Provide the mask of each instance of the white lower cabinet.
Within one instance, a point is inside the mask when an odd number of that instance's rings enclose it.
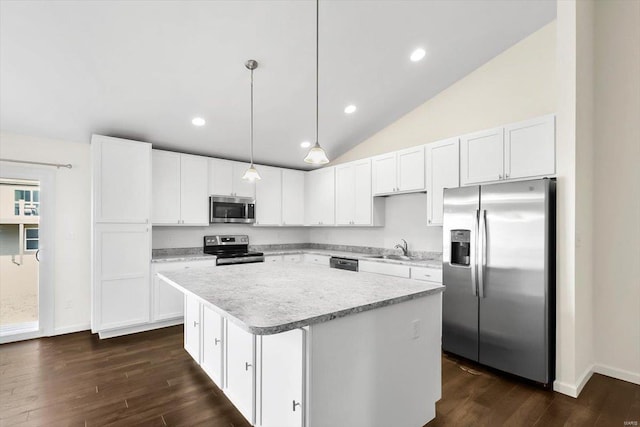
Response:
[[[258,400],[260,407],[257,416],[257,423],[263,427],[301,427],[303,422],[303,390],[305,331],[301,329],[297,329],[278,334],[259,336],[260,358],[259,393]]]
[[[201,337],[201,306],[200,302],[196,297],[189,295],[185,295],[184,300],[184,348],[192,357],[197,363],[200,363]]]
[[[214,311],[211,307],[203,304],[201,311],[201,320],[202,336],[201,349],[202,353],[201,366],[213,381],[221,388],[225,388],[224,369],[224,348],[225,344],[224,331],[224,322],[222,316]]]
[[[227,322],[227,332],[226,341],[227,356],[226,383],[225,392],[236,407],[249,422],[255,424],[255,417],[254,413],[255,405],[255,336],[241,329],[232,323]]]
[[[411,267],[405,265],[397,264],[390,264],[378,262],[366,261],[360,260],[358,264],[358,272],[365,272],[388,275],[393,276],[399,277],[410,278],[410,271]]]
[[[309,254],[305,253],[307,254],[304,254],[304,262],[326,266],[328,267],[330,264],[330,256],[326,255]]]

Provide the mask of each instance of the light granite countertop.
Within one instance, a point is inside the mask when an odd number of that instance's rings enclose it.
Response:
[[[211,260],[215,260],[217,256],[208,254],[200,253],[194,254],[183,254],[175,255],[177,254],[157,255],[153,255],[151,262],[154,263],[179,262],[194,261]]]
[[[442,292],[444,286],[427,282],[370,273],[352,272],[303,263],[254,263],[219,267],[198,267],[185,270],[158,273],[159,277],[183,292],[194,295],[210,305],[229,320],[251,333],[259,335],[270,335],[401,302]]]

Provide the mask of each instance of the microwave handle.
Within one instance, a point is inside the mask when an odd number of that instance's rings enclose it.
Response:
[[[244,203],[244,218],[248,218],[249,214],[249,205],[248,203]]]

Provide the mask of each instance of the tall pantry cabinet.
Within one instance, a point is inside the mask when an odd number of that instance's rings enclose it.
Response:
[[[92,284],[91,331],[97,333],[141,324],[149,321],[150,313],[149,301],[150,285],[149,268],[151,257],[151,175],[152,171],[151,144],[123,139],[93,135],[91,142],[92,166]]]

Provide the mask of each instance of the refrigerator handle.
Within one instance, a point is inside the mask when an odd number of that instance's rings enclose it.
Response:
[[[479,228],[478,224],[480,212],[479,210],[476,210],[474,220],[474,224],[473,239],[471,243],[470,253],[471,257],[470,261],[471,273],[471,279],[472,293],[475,297],[478,295],[477,290],[477,258]]]
[[[486,210],[482,210],[480,214],[479,221],[480,225],[479,244],[480,248],[479,252],[478,273],[478,283],[479,297],[484,299],[484,273],[486,262],[487,235],[486,218]]]

